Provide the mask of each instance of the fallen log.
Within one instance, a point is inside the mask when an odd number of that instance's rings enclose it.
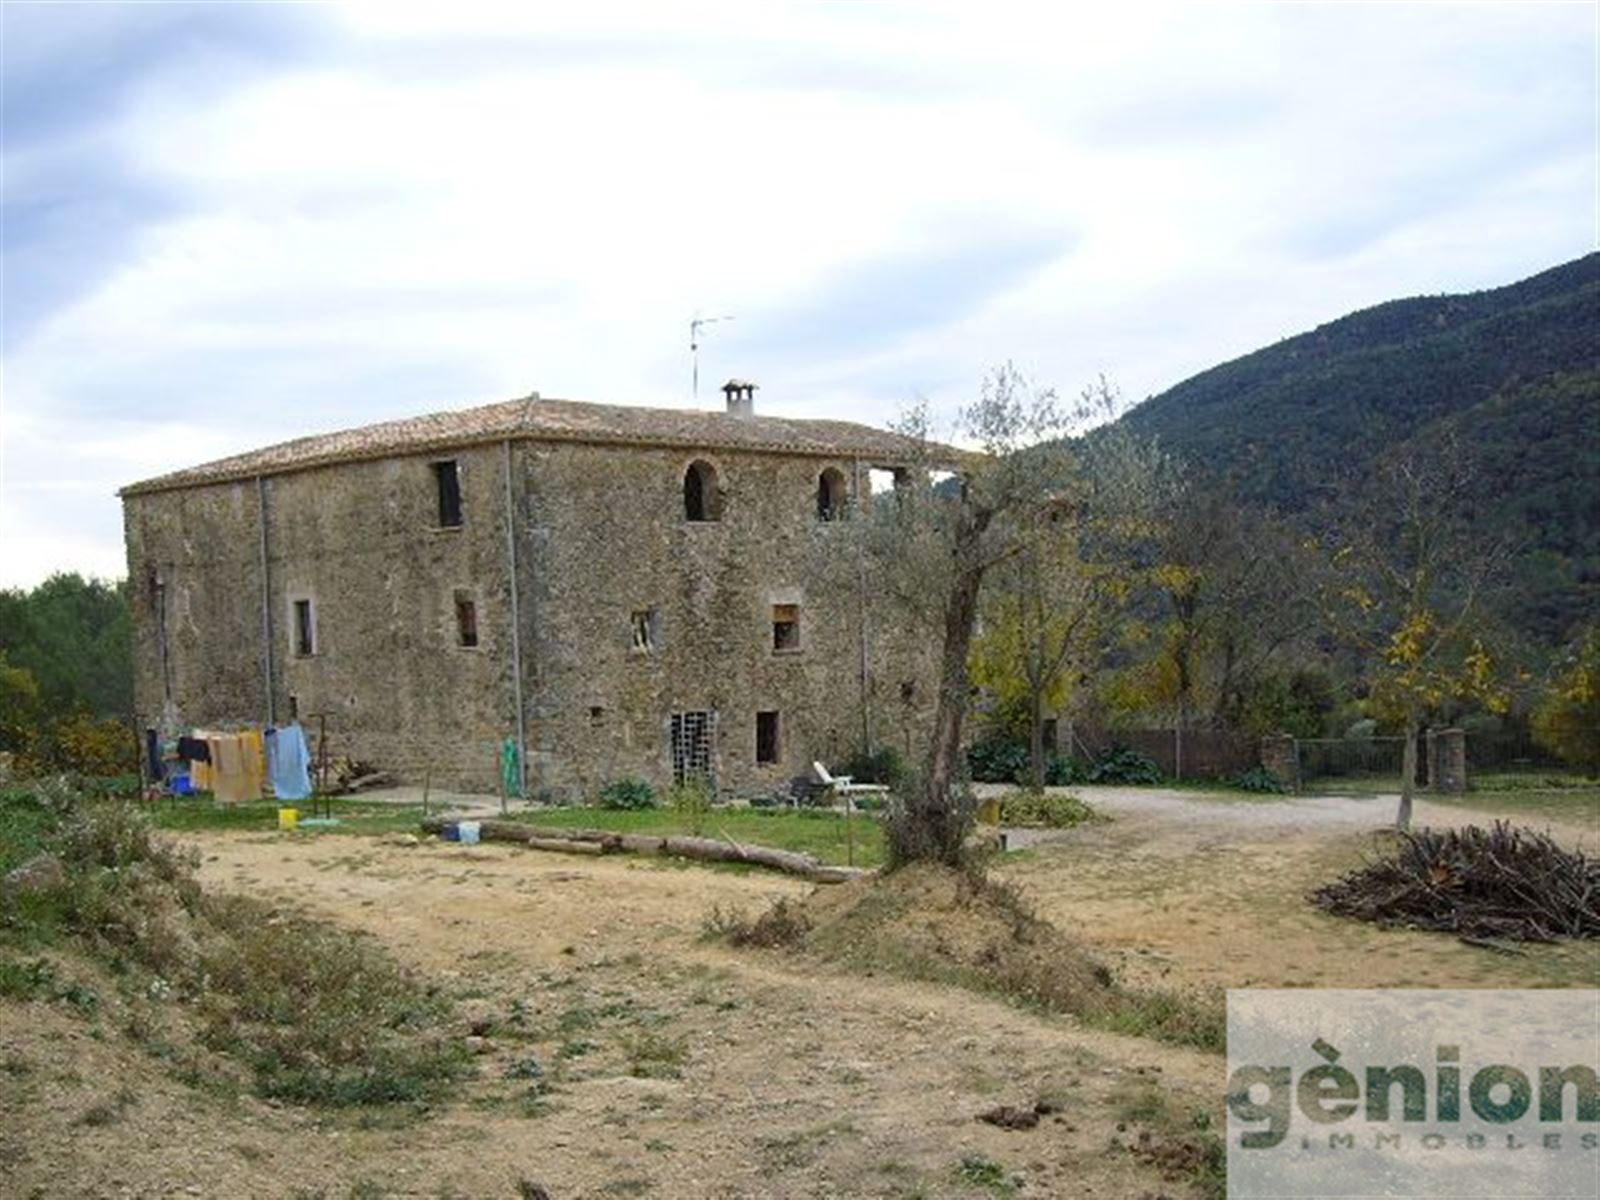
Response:
[[[763,846],[738,844],[704,837],[647,835],[588,829],[567,829],[493,820],[479,821],[481,841],[511,841],[539,849],[588,853],[611,853],[620,851],[681,857],[704,861],[738,862],[766,867],[817,882],[842,882],[870,873],[864,870],[827,865],[810,855]],[[425,832],[439,833],[445,825],[455,822],[445,817],[423,819],[421,825]]]

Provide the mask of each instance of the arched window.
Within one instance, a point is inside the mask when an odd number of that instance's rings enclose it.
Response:
[[[721,516],[721,495],[715,468],[703,460],[695,460],[687,469],[683,480],[685,517],[690,522],[719,521]]]
[[[829,467],[819,475],[817,490],[817,518],[822,521],[833,521],[843,519],[845,514],[846,498],[845,476],[838,469]]]

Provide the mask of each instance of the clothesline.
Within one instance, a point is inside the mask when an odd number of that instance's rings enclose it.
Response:
[[[219,802],[236,803],[258,800],[268,793],[280,800],[304,800],[312,795],[310,772],[311,757],[304,733],[298,723],[279,727],[233,731],[196,729],[163,746],[154,730],[147,730],[147,747],[152,781],[163,785],[171,793],[180,795],[209,790]]]

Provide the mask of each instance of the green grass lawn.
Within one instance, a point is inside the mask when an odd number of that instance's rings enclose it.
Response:
[[[234,804],[218,803],[206,792],[194,796],[162,798],[150,814],[158,828],[181,832],[207,830],[270,831],[278,829],[278,802],[269,800]],[[323,815],[325,805],[338,824],[314,831],[361,834],[378,834],[395,831],[417,831],[422,817],[421,805],[380,804],[355,798],[332,798],[328,800],[301,801],[285,806],[298,808],[302,820]]]
[[[828,811],[743,809],[712,809],[705,817],[700,835],[811,854],[825,863],[845,865],[852,860],[844,815]],[[670,808],[626,811],[581,807],[515,812],[510,819],[529,824],[566,828],[585,828],[650,835],[688,835],[694,832],[686,818]],[[855,866],[873,867],[881,865],[884,859],[882,828],[874,816],[858,813],[852,818]]]
[[[1545,817],[1576,822],[1600,823],[1600,781],[1570,774],[1523,772],[1470,776],[1470,791],[1460,795],[1438,795],[1423,793],[1430,802],[1486,812],[1518,819]]]
[[[858,813],[852,818],[853,850],[843,815],[827,811],[798,810],[712,809],[705,817],[701,832],[706,836],[812,854],[824,863],[873,867],[883,864],[883,833],[876,817]],[[267,832],[278,829],[276,801],[219,805],[207,793],[192,797],[163,798],[151,813],[158,828],[177,832],[220,830]],[[512,810],[508,819],[530,824],[567,828],[590,828],[653,835],[691,835],[690,821],[669,807],[630,812],[584,807]],[[420,832],[421,806],[382,804],[355,798],[335,798],[297,803],[302,819],[322,815],[325,802],[339,823],[331,827],[301,830],[304,835],[331,833],[372,835],[398,831]]]

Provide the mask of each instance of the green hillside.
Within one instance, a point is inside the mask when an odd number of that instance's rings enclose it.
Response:
[[[1166,450],[1190,462],[1204,480],[1304,525],[1360,495],[1375,460],[1398,449],[1425,447],[1452,429],[1474,452],[1484,501],[1472,518],[1515,544],[1519,560],[1504,614],[1528,635],[1547,644],[1561,640],[1600,604],[1600,252],[1505,287],[1477,293],[1397,300],[1364,310],[1197,375],[1130,411],[1122,420],[1138,432],[1157,435]]]

